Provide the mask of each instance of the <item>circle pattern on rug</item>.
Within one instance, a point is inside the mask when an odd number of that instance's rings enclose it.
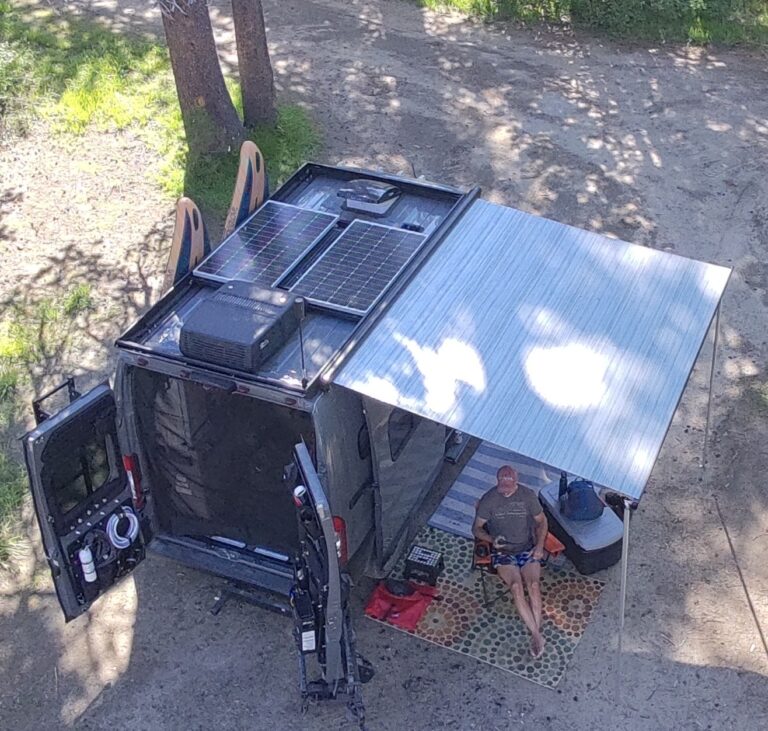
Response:
[[[530,656],[530,636],[501,580],[493,574],[486,574],[485,579],[489,598],[501,597],[485,607],[479,571],[471,569],[473,541],[426,526],[419,533],[412,543],[443,552],[445,569],[438,582],[439,598],[432,602],[413,633],[420,638],[462,653],[548,687],[555,687],[561,679],[598,602],[604,582],[583,576],[567,568],[543,569],[541,579],[543,618],[544,653],[535,661]],[[397,563],[391,575],[397,578],[403,577],[405,562],[404,556]]]
[[[439,595],[430,605],[427,611],[420,621],[415,633],[422,638],[436,643],[451,648],[464,637],[482,609],[471,592],[459,584],[450,580],[445,580],[439,584]]]

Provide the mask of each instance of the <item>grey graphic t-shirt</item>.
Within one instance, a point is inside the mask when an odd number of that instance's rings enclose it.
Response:
[[[519,484],[517,489],[509,498],[502,495],[496,487],[485,493],[478,503],[477,516],[487,522],[486,531],[495,537],[503,535],[511,545],[503,550],[513,553],[518,553],[531,549],[534,544],[534,517],[543,511],[535,492]]]

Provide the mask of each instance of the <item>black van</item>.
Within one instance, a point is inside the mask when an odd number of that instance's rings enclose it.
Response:
[[[305,655],[317,651],[328,681],[348,677],[352,689],[357,673],[344,598],[346,561],[368,546],[367,572],[381,577],[390,569],[405,543],[414,511],[430,489],[444,460],[447,428],[334,385],[330,376],[352,346],[383,313],[477,193],[369,172],[309,164],[295,174],[119,339],[114,391],[107,383],[79,396],[71,379],[65,385],[71,402],[56,414],[45,413],[47,394],[34,403],[38,425],[23,440],[36,510],[56,590],[67,621],[74,619],[153,551],[247,587],[263,604],[297,616],[299,650]],[[311,632],[307,612],[317,620]],[[310,610],[301,601],[308,593]]]

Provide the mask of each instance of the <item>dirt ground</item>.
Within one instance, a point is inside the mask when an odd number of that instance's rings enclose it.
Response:
[[[633,525],[625,650],[619,679],[615,653],[619,578],[616,568],[603,574],[609,586],[562,682],[556,692],[358,618],[359,646],[379,672],[364,691],[372,729],[768,729],[768,571],[764,557],[768,547],[768,402],[758,391],[766,386],[768,287],[768,68],[764,54],[667,46],[626,46],[567,34],[485,27],[452,15],[436,15],[399,1],[266,0],[270,47],[281,97],[309,108],[325,135],[324,161],[403,172],[465,187],[478,183],[491,200],[624,239],[734,267],[723,306],[713,401],[713,436],[708,469],[700,468],[711,346],[705,345]],[[0,576],[0,729],[321,729],[352,728],[341,709],[322,708],[299,717],[295,659],[287,621],[256,609],[232,603],[216,618],[208,612],[221,582],[154,557],[86,616],[65,627],[44,568],[34,527],[29,520],[30,554],[17,573]],[[64,282],[92,281],[98,302],[79,347],[56,364],[59,373],[74,368],[87,386],[110,372],[110,341],[156,296],[169,239],[172,205],[144,175],[149,152],[132,136],[91,133],[66,147],[40,130],[0,152],[0,234],[4,255],[0,279],[1,298],[61,287]],[[106,23],[137,32],[159,33],[159,18],[150,3],[95,0],[69,7],[103,15]],[[213,2],[212,13],[224,63],[233,63],[234,43],[227,3]]]

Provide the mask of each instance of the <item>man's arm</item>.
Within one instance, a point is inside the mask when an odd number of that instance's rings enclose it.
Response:
[[[533,557],[538,560],[543,559],[545,541],[548,533],[548,524],[543,509],[538,515],[534,516],[535,528],[535,534],[536,540],[533,553]]]
[[[473,525],[472,532],[476,539],[485,541],[492,544],[494,548],[499,549],[504,544],[505,540],[504,536],[493,536],[486,530],[487,520],[479,517],[476,517]]]
[[[473,524],[472,531],[473,535],[479,540],[485,541],[490,543],[494,543],[494,538],[486,529],[488,521],[480,517],[476,517]]]

